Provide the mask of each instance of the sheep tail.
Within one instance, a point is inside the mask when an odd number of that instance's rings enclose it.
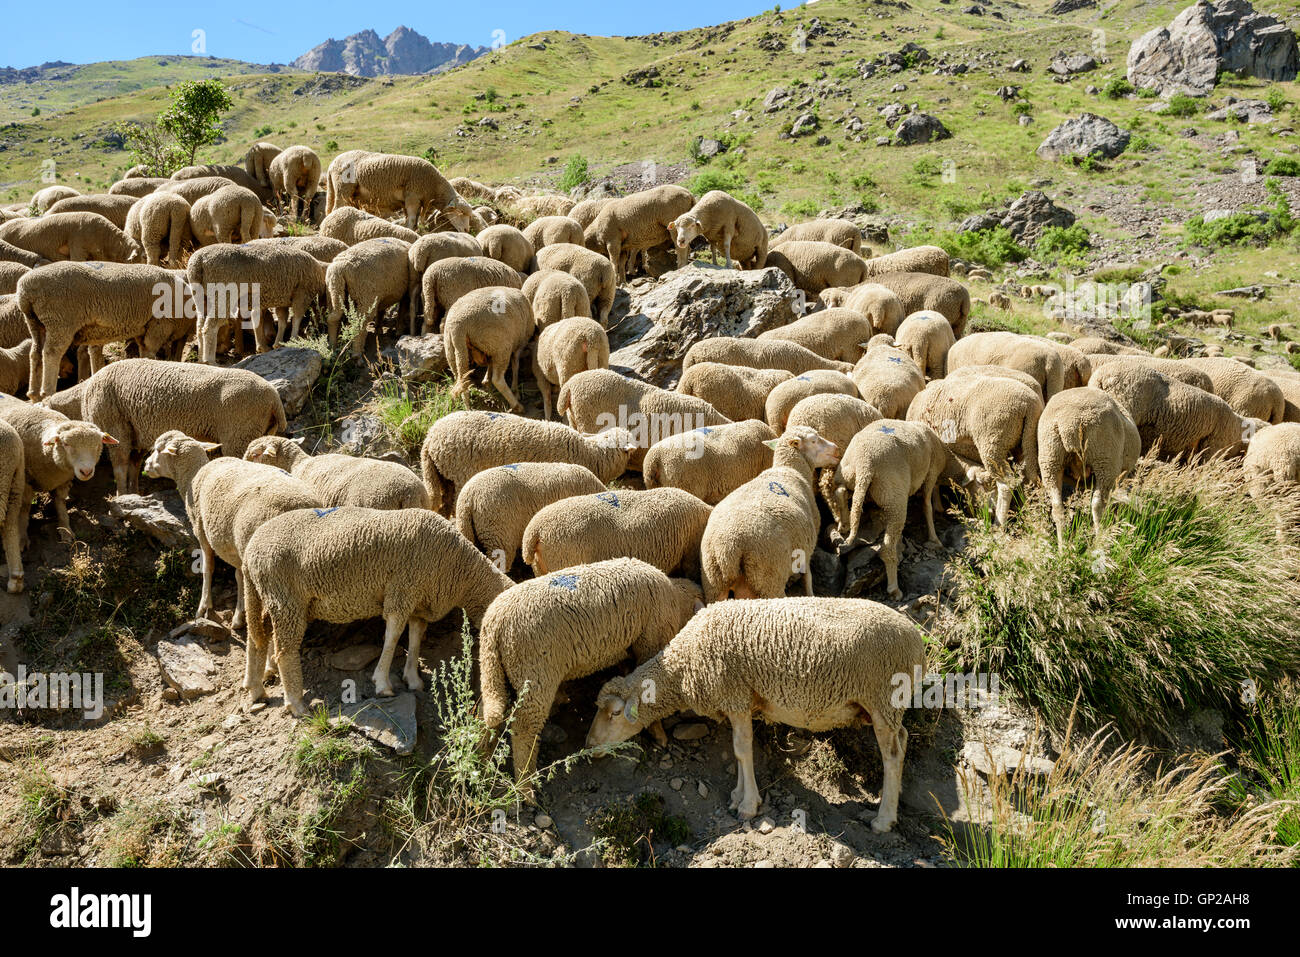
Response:
[[[482,715],[484,723],[490,729],[499,728],[504,722],[509,702],[509,697],[497,642],[495,627],[480,630],[479,641],[479,655],[480,677],[482,692]]]
[[[570,402],[570,385],[572,378],[560,388],[555,407],[557,416],[563,418],[566,414],[569,408]]]
[[[521,550],[524,562],[533,569],[535,575],[541,575],[547,572],[541,553],[540,532],[536,527],[529,527],[526,531]]]
[[[1021,445],[1026,483],[1041,484],[1039,470],[1037,440],[1037,418],[1032,415],[1026,415],[1022,433]]]
[[[267,431],[263,434],[270,435],[275,435],[287,433],[287,417],[282,402],[276,402],[273,408],[270,422]]]
[[[846,545],[851,547],[856,541],[860,532],[860,526],[871,479],[869,475],[857,476],[854,488],[854,492],[850,509],[849,533]]]

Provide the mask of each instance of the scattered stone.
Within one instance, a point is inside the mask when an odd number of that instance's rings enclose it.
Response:
[[[534,819],[534,824],[541,829],[548,829],[553,825],[554,821],[550,816],[544,813],[538,813]]]
[[[1067,158],[1082,159],[1089,157],[1108,159],[1114,158],[1124,151],[1130,139],[1130,133],[1120,128],[1108,119],[1094,114],[1085,112],[1079,117],[1068,120],[1053,129],[1036,150],[1037,154],[1046,159],[1060,159]]]
[[[425,335],[399,337],[396,346],[396,355],[400,372],[403,377],[416,381],[423,381],[437,377],[448,371],[449,365],[441,334],[432,333]]]
[[[1058,16],[1078,10],[1088,8],[1092,8],[1097,6],[1096,0],[1056,0],[1048,11],[1053,15]]]
[[[416,696],[409,691],[390,698],[371,698],[349,705],[342,705],[341,715],[330,718],[331,726],[343,726],[362,734],[401,755],[411,754],[414,749],[418,730],[416,718]]]
[[[852,849],[843,843],[837,842],[833,844],[831,854],[831,862],[834,867],[841,869],[851,867],[856,859],[856,855]]]
[[[212,657],[197,639],[187,635],[174,640],[165,639],[157,642],[155,653],[158,659],[163,680],[184,700],[191,700],[214,692],[216,688],[212,678],[218,671],[218,666]]]
[[[775,868],[775,864],[770,860],[761,860],[756,862],[751,866],[756,869],[770,869]]]
[[[707,798],[710,792],[708,787],[703,781],[699,781],[697,785],[697,790],[701,798]]]
[[[1069,76],[1091,71],[1097,69],[1098,64],[1095,58],[1086,54],[1079,54],[1067,55],[1061,54],[1054,58],[1048,66],[1048,72],[1061,76]]]
[[[1031,67],[1027,60],[1022,58],[1021,59],[1017,59],[1007,68],[1012,72],[1029,72]]]
[[[768,113],[775,112],[787,105],[792,95],[790,90],[781,87],[777,87],[769,91],[764,98],[763,105],[764,112]]]
[[[900,122],[894,138],[895,145],[904,146],[930,142],[950,138],[951,133],[938,118],[926,113],[912,113]]]
[[[770,834],[775,828],[775,822],[769,817],[765,817],[760,820],[756,826],[756,830],[761,834]]]
[[[1041,190],[1028,190],[1014,201],[1000,222],[1017,241],[1025,245],[1033,245],[1047,227],[1068,227],[1074,224],[1076,217],[1072,212],[1055,204]]]
[[[174,639],[184,634],[192,634],[210,641],[226,641],[230,636],[230,632],[226,625],[208,618],[197,618],[179,625],[168,634],[168,639]]]
[[[670,787],[676,791],[680,791],[684,784],[684,780],[679,777],[671,778]]]
[[[962,757],[978,772],[987,777],[993,775],[1001,776],[1020,770],[1033,775],[1050,775],[1055,763],[1048,759],[1029,756],[1018,750],[1004,745],[990,744],[968,741],[963,748]]]
[[[696,153],[703,158],[710,159],[725,152],[727,148],[725,144],[716,139],[704,137],[699,137],[696,141]]]
[[[237,363],[236,367],[255,372],[273,385],[279,394],[287,416],[291,418],[297,415],[305,404],[315,383],[322,373],[323,361],[320,353],[312,348],[285,347],[247,357]]]
[[[795,137],[813,132],[819,128],[819,119],[814,113],[803,113],[796,118],[791,127],[790,134]]]
[[[709,734],[709,726],[703,722],[682,722],[673,727],[672,736],[675,740],[684,742],[700,740]]]
[[[111,497],[107,501],[109,514],[157,540],[165,548],[197,549],[198,543],[191,530],[181,497],[173,488],[166,488],[148,495],[128,494]]]
[[[1275,119],[1272,109],[1267,102],[1260,100],[1240,100],[1230,96],[1226,99],[1225,105],[1221,108],[1205,115],[1208,120],[1225,121],[1232,119],[1248,123],[1271,123]]]

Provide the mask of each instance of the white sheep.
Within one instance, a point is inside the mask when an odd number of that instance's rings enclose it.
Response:
[[[190,219],[192,234],[196,243],[203,246],[218,243],[247,242],[269,236],[270,232],[263,232],[263,208],[259,198],[251,191],[233,183],[195,201],[191,206]]]
[[[1047,401],[1064,388],[1064,360],[1054,343],[1034,337],[999,331],[978,333],[963,338],[950,348],[947,358],[947,368],[951,370],[967,365],[998,365],[1022,371],[1034,378],[1042,388],[1042,394]]]
[[[683,374],[698,362],[711,362],[757,369],[782,369],[796,375],[815,369],[832,369],[849,373],[854,368],[851,364],[825,358],[797,343],[775,339],[757,339],[720,336],[701,340],[690,347],[683,358]]]
[[[539,331],[561,320],[572,317],[591,317],[591,302],[584,285],[578,278],[563,271],[548,269],[533,272],[523,283],[522,290],[532,305],[533,316]]]
[[[860,396],[886,418],[902,418],[913,400],[925,387],[925,377],[920,367],[904,352],[892,345],[888,337],[877,336],[862,357],[852,369],[851,376]]]
[[[860,359],[864,350],[863,345],[875,332],[872,319],[857,310],[846,308],[831,308],[809,314],[787,325],[759,334],[759,340],[779,339],[797,343],[828,359],[854,363]]]
[[[950,324],[942,314],[931,310],[924,310],[909,315],[898,327],[894,335],[896,346],[918,366],[928,378],[942,378],[946,370],[948,353],[956,341]]]
[[[399,463],[343,454],[310,455],[302,447],[302,439],[292,439],[282,436],[264,436],[249,443],[243,454],[245,460],[280,468],[308,484],[326,506],[352,505],[380,509],[428,508],[428,495],[421,478],[408,467]]]
[[[332,174],[329,183],[335,193],[331,211],[339,204],[367,208],[383,217],[400,210],[405,212],[406,228],[414,230],[421,219],[428,219],[436,212],[444,214],[457,230],[468,230],[472,211],[431,162],[421,157],[357,151],[360,155],[350,160],[347,170]],[[333,171],[340,158],[336,157],[329,167]]]
[[[475,289],[458,298],[447,311],[443,326],[443,340],[451,368],[456,381],[449,393],[455,398],[469,391],[471,361],[488,367],[488,379],[506,401],[512,412],[521,413],[524,408],[504,378],[507,368],[512,368],[516,384],[520,354],[531,338],[534,328],[530,304],[520,289],[499,286]]]
[[[270,161],[266,181],[274,193],[282,202],[287,200],[290,217],[295,220],[306,214],[318,189],[321,176],[321,162],[319,156],[307,146],[295,145],[279,153]]]
[[[46,215],[71,212],[92,212],[103,216],[120,229],[124,229],[129,212],[138,200],[134,197],[117,194],[92,194],[88,195],[65,198],[51,205]]]
[[[166,248],[166,258],[171,268],[179,268],[183,254],[193,241],[190,219],[192,206],[183,198],[173,192],[151,193],[134,204],[128,214],[125,226],[125,235],[143,249],[146,262],[150,265],[160,265],[164,259],[163,248]]]
[[[944,315],[952,326],[955,338],[959,339],[963,336],[970,313],[970,295],[965,286],[955,280],[922,272],[886,272],[871,274],[869,282],[883,286],[893,292],[902,304],[903,316],[926,310],[936,311]],[[846,305],[851,307],[852,290],[835,291],[828,288],[818,297],[828,305]],[[864,262],[868,269],[887,257],[880,257]],[[887,328],[877,330],[888,332]]]
[[[69,212],[13,220],[0,224],[0,240],[52,262],[68,260],[75,262],[91,261],[129,263],[143,259],[142,250],[119,228],[102,215],[91,212]]]
[[[845,374],[834,370],[810,370],[781,383],[770,392],[766,400],[764,418],[772,429],[779,434],[786,430],[788,414],[800,400],[813,395],[829,393],[858,397],[858,390],[852,378]]]
[[[772,464],[771,450],[766,444],[778,436],[761,418],[749,418],[724,425],[702,427],[662,439],[651,446],[644,458],[641,475],[647,489],[672,486],[689,492],[710,505],[715,505],[737,488],[754,478]]]
[[[535,252],[548,245],[564,242],[579,245],[584,245],[584,225],[569,216],[545,216],[537,219],[527,225],[523,230],[523,234],[532,245]]]
[[[426,334],[437,331],[439,318],[460,298],[475,290],[490,287],[508,287],[519,290],[522,285],[520,274],[512,268],[494,259],[478,256],[465,258],[446,258],[433,263],[423,272],[421,298],[424,311],[422,330]]]
[[[624,281],[637,255],[641,254],[648,273],[649,251],[670,242],[669,231],[674,220],[690,211],[695,201],[690,191],[675,185],[662,185],[619,198],[603,206],[590,224],[584,230],[584,244],[589,248],[604,254],[615,267],[617,281]]]
[[[246,151],[243,162],[247,174],[263,185],[268,187],[272,186],[270,169],[273,162],[282,152],[280,147],[265,141],[260,141],[255,143]]]
[[[552,323],[540,329],[533,352],[533,373],[543,400],[544,419],[551,419],[551,388],[562,388],[571,377],[588,369],[608,369],[610,348],[606,331],[597,321],[583,316],[572,316]]]
[[[1258,418],[1273,424],[1285,421],[1285,396],[1277,383],[1236,359],[1224,357],[1211,358],[1192,358],[1181,360],[1206,374],[1211,379],[1214,394],[1226,401],[1239,415],[1249,418]]]
[[[783,369],[755,369],[714,362],[695,362],[683,373],[677,384],[676,391],[705,401],[734,422],[750,419],[764,420],[767,397],[775,387],[792,378],[793,374]]]
[[[847,249],[831,243],[804,241],[791,241],[769,251],[764,265],[781,269],[796,287],[814,298],[826,288],[852,287],[867,280],[866,260]]]
[[[815,241],[828,243],[840,246],[858,255],[862,254],[862,240],[861,231],[853,222],[837,219],[818,219],[792,225],[770,240],[769,249],[775,249],[790,241]]]
[[[23,591],[25,578],[21,552],[21,539],[25,516],[25,501],[26,479],[24,444],[20,435],[12,425],[0,419],[0,532],[7,569],[7,590],[11,595]]]
[[[483,249],[485,255],[502,263],[521,273],[528,273],[531,269],[535,255],[533,244],[520,230],[507,224],[496,224],[483,229],[475,237]]]
[[[786,428],[801,426],[812,428],[820,435],[835,444],[838,449],[845,450],[854,436],[868,425],[883,417],[876,408],[857,396],[834,393],[819,393],[802,399],[791,409],[786,419]]]
[[[415,244],[420,236],[413,230],[350,206],[340,206],[324,218],[319,227],[319,235],[339,240],[349,245],[375,238],[388,237]]]
[[[353,355],[364,355],[368,324],[373,321],[378,344],[383,317],[389,308],[397,305],[399,326],[403,307],[409,309],[417,281],[409,259],[410,244],[398,239],[382,237],[357,243],[335,257],[325,268],[325,285],[329,301],[327,320],[328,341],[333,349],[337,344],[340,323],[348,303],[354,304],[361,319],[360,327],[351,344]],[[293,336],[299,333],[295,322]],[[281,335],[277,335],[276,345],[281,341]]]
[[[703,236],[709,244],[713,262],[717,264],[719,252],[730,270],[734,259],[742,268],[761,269],[766,263],[769,239],[767,230],[757,215],[748,205],[721,190],[711,190],[703,195],[690,210],[668,224],[677,253],[678,268],[684,267],[688,261],[690,247],[695,238]]]
[[[922,245],[868,259],[867,274],[874,277],[887,274],[904,272],[928,274],[947,278],[950,274],[950,258],[947,252],[940,247],[931,245]]]
[[[603,325],[607,325],[616,290],[616,275],[614,265],[602,255],[579,245],[567,243],[555,243],[544,247],[536,253],[536,263],[539,270],[551,269],[568,273],[582,282],[589,298],[592,318],[596,318]]]

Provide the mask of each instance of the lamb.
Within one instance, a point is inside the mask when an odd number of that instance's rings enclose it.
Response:
[[[1219,358],[1192,358],[1180,360],[1205,373],[1211,380],[1213,393],[1226,401],[1239,415],[1249,418],[1258,418],[1273,424],[1285,421],[1285,397],[1281,389],[1273,380],[1235,359],[1223,357]]]
[[[243,459],[283,469],[308,484],[326,507],[353,505],[377,509],[428,508],[428,495],[421,478],[406,466],[398,463],[342,454],[309,455],[302,447],[300,439],[271,435],[253,439],[243,453]]]
[[[945,316],[953,327],[954,338],[960,339],[964,332],[970,312],[970,296],[965,286],[955,280],[921,272],[887,272],[872,275],[870,281],[884,286],[893,292],[901,301],[905,315],[925,310],[937,311]],[[877,263],[888,257],[881,257],[866,262]]]
[[[491,225],[475,236],[486,256],[503,263],[520,273],[527,273],[535,256],[535,251],[532,243],[518,228],[505,224]]]
[[[350,246],[369,239],[388,237],[414,244],[420,237],[415,231],[353,207],[343,206],[326,215],[319,228],[320,235],[339,240]]]
[[[244,686],[255,701],[265,696],[262,668],[270,639],[274,641],[286,706],[297,716],[305,715],[299,648],[310,620],[344,623],[382,616],[385,621],[385,643],[373,676],[377,694],[393,695],[389,671],[401,631],[409,626],[408,652],[403,674],[408,689],[423,689],[419,671],[419,649],[426,627],[459,606],[477,628],[493,598],[514,584],[441,517],[423,509],[377,510],[342,505],[334,509],[307,508],[289,512],[267,522],[253,535],[244,552],[249,637]],[[270,635],[266,633],[263,613],[270,617]]]
[[[769,251],[765,265],[780,268],[797,288],[814,297],[824,289],[832,287],[850,287],[866,281],[866,260],[855,253],[834,244],[805,241],[791,241]]]
[[[116,440],[89,422],[69,418],[56,411],[0,394],[0,418],[17,432],[22,442],[25,479],[21,497],[20,538],[25,541],[31,503],[36,492],[50,492],[55,506],[58,527],[70,533],[71,529],[66,502],[73,480],[88,481],[93,478],[103,445],[116,445]],[[8,538],[7,517],[5,534]]]
[[[693,616],[665,649],[625,677],[611,679],[600,689],[596,713],[586,739],[587,747],[609,746],[627,739],[666,716],[681,710],[730,721],[738,773],[730,804],[743,820],[754,817],[761,805],[752,752],[752,715],[756,710],[768,719],[816,731],[864,723],[873,727],[885,770],[879,810],[870,827],[879,834],[895,826],[907,738],[902,707],[895,704],[899,694],[897,675],[918,683],[925,670],[924,637],[908,617],[872,601],[837,598],[779,598],[774,600],[731,602],[707,608]],[[647,701],[644,688],[654,688],[655,694]]]
[[[535,220],[523,229],[523,234],[531,244],[535,253],[545,246],[560,243],[584,245],[584,225],[569,216],[546,216]]]
[[[771,598],[783,595],[789,577],[802,573],[807,595],[812,595],[811,559],[820,525],[813,483],[815,469],[838,465],[841,451],[810,428],[787,429],[778,439],[764,443],[773,450],[773,465],[730,493],[712,510],[701,541],[701,572],[706,604],[729,598]]]
[[[30,268],[19,263],[0,261],[0,295],[10,295],[15,293],[18,280],[32,270]]]
[[[950,261],[947,252],[940,247],[929,245],[922,245],[875,257],[869,260],[865,271],[870,278],[892,273],[927,274],[942,277],[950,277]]]
[[[193,180],[205,180],[213,178],[222,178],[252,191],[257,195],[260,202],[269,202],[274,198],[271,189],[249,174],[243,166],[230,164],[209,164],[185,167],[174,172],[170,178],[174,181],[180,183]]]
[[[24,443],[14,427],[0,419],[0,531],[7,570],[7,590],[11,595],[23,591],[25,578],[21,554],[21,537],[24,515],[26,480]]]
[[[652,445],[645,455],[642,472],[645,488],[675,487],[689,492],[709,505],[716,505],[737,488],[753,479],[771,465],[771,449],[766,444],[778,436],[762,419],[752,418],[720,426],[707,426],[665,438]]]
[[[534,325],[529,301],[518,288],[498,286],[473,290],[458,299],[447,311],[443,327],[443,339],[450,366],[457,380],[450,391],[452,396],[462,396],[469,391],[471,362],[487,365],[491,382],[506,401],[512,412],[523,413],[523,406],[505,380],[507,367],[512,368],[516,384],[520,353],[532,337]]]
[[[290,217],[296,220],[307,213],[318,189],[321,176],[321,162],[319,156],[307,146],[295,145],[277,154],[269,163],[267,183],[277,198],[283,201],[287,198]]]
[[[0,238],[0,262],[20,264],[32,269],[47,263],[51,260],[41,255],[19,247]]]
[[[859,313],[870,321],[873,334],[894,334],[906,315],[902,302],[891,290],[877,283],[869,282],[857,286],[839,302],[828,308],[845,308]],[[869,340],[870,335],[862,337]]]
[[[583,316],[571,316],[541,328],[533,351],[532,368],[543,402],[544,419],[551,419],[551,387],[562,388],[571,377],[582,371],[609,368],[609,345],[607,333],[597,321]]]
[[[1026,481],[1038,482],[1037,426],[1043,409],[1042,399],[1030,388],[1009,379],[997,378],[961,379],[946,378],[933,381],[914,399],[906,414],[907,421],[924,423],[936,432],[943,443],[965,465],[973,460],[990,474],[996,485],[995,520],[1003,526],[1008,518],[1013,485],[1012,462],[1014,456],[1022,462]]]
[[[1055,343],[1009,332],[984,332],[965,337],[951,347],[948,354],[947,365],[950,370],[966,365],[999,365],[1023,371],[1041,384],[1043,397],[1048,400],[1062,390],[1064,382],[1064,363]]]
[[[529,298],[537,328],[543,330],[560,321],[572,317],[591,317],[591,303],[585,287],[581,281],[568,273],[557,270],[539,270],[532,273],[523,283],[522,290],[525,296]]]
[[[180,268],[182,254],[193,242],[190,204],[181,196],[168,192],[157,192],[148,195],[134,204],[128,214],[125,226],[125,236],[142,248],[147,265],[161,265],[165,259],[172,268]]]
[[[18,284],[17,301],[33,341],[28,391],[35,400],[54,394],[62,356],[72,346],[91,346],[91,373],[98,371],[102,363],[101,345],[136,339],[148,344],[147,350],[155,354],[175,334],[188,339],[194,305],[180,275],[156,266],[94,262],[65,262],[43,267],[23,277]]]
[[[873,323],[869,317],[853,309],[833,308],[809,314],[789,324],[760,334],[758,340],[778,339],[795,342],[826,358],[855,364],[864,352],[863,344],[873,336]]]
[[[268,142],[258,142],[250,146],[244,157],[244,167],[248,175],[264,186],[273,187],[271,172],[272,163],[282,152],[281,148]]]
[[[231,184],[197,200],[192,204],[190,215],[191,228],[195,241],[202,246],[219,243],[246,242],[271,235],[263,230],[262,205],[255,193],[238,185]]]
[[[749,419],[764,420],[767,397],[775,387],[792,378],[793,374],[783,369],[751,369],[715,362],[696,362],[682,374],[676,388],[677,392],[704,400],[733,422]]]
[[[331,182],[335,190],[335,204],[352,205],[369,208],[383,217],[404,209],[407,229],[414,230],[419,222],[439,211],[459,230],[468,230],[472,212],[470,206],[456,192],[433,164],[424,158],[397,154],[364,153],[356,157],[348,176]]]
[[[519,273],[510,267],[496,260],[484,257],[442,259],[432,264],[424,273],[422,279],[422,300],[424,309],[423,332],[427,334],[437,331],[437,321],[457,300],[475,290],[490,287],[507,287],[517,290],[523,285]]]
[[[690,191],[676,185],[662,185],[619,198],[603,206],[593,221],[584,230],[584,242],[587,248],[604,253],[615,267],[617,281],[625,280],[630,266],[639,252],[648,271],[649,251],[671,241],[668,233],[672,222],[692,209],[695,201]]]
[[[399,322],[404,303],[408,309],[417,281],[409,259],[410,244],[396,239],[382,237],[358,243],[335,257],[325,268],[325,286],[329,301],[327,320],[328,341],[333,349],[337,344],[339,327],[348,302],[354,303],[361,320],[361,325],[351,345],[353,355],[364,355],[368,324],[373,322],[378,343],[383,317],[391,306],[397,305]],[[298,335],[298,326],[295,322],[293,336]],[[278,334],[276,344],[282,339]]]
[[[276,245],[305,251],[322,263],[328,265],[341,253],[351,247],[341,241],[320,235],[303,235],[299,236],[269,237],[253,240],[250,245],[255,246]]]
[[[854,367],[848,363],[827,359],[796,343],[780,340],[767,340],[719,336],[702,340],[690,347],[683,359],[683,374],[696,363],[709,362],[759,369],[782,369],[796,375],[815,369],[832,369],[850,373]]]
[[[120,229],[124,229],[129,211],[137,201],[134,197],[110,194],[94,194],[65,198],[51,205],[45,215],[72,212],[93,212],[103,216]]]
[[[19,391],[25,389],[28,383],[30,372],[30,354],[32,341],[29,337],[12,348],[0,348],[0,393],[16,396]]]
[[[1101,366],[1090,378],[1089,385],[1108,393],[1122,405],[1136,424],[1142,441],[1142,453],[1147,454],[1158,441],[1161,454],[1170,457],[1185,453],[1189,458],[1203,452],[1212,454],[1223,450],[1230,458],[1244,454],[1247,438],[1247,426],[1233,409],[1218,396],[1171,378],[1143,363],[1132,364],[1113,362]]]
[[[465,411],[444,416],[431,425],[421,448],[422,472],[432,509],[448,516],[454,511],[458,491],[472,476],[487,468],[521,462],[565,462],[585,466],[606,484],[624,472],[631,454],[637,447],[632,435],[624,429],[615,428],[596,435],[584,435],[561,423],[544,422],[504,413]]]
[[[802,426],[811,428],[841,450],[845,450],[854,436],[868,425],[882,417],[879,411],[864,400],[855,396],[832,393],[819,393],[800,400],[789,413],[786,420],[786,429]]]
[[[903,418],[912,401],[925,387],[925,377],[919,366],[901,350],[883,341],[875,341],[880,337],[873,337],[873,343],[851,371],[851,376],[861,398],[887,418]]]
[[[618,489],[567,498],[541,508],[525,528],[521,548],[523,560],[540,576],[566,568],[619,557],[637,558],[669,574],[679,571],[686,577],[698,577],[701,538],[713,507],[686,491],[671,486],[642,491]]]
[[[27,206],[37,215],[44,215],[51,206],[64,199],[77,197],[82,195],[79,190],[68,186],[59,184],[45,187],[35,193]]]
[[[1091,503],[1094,531],[1099,534],[1106,505],[1111,493],[1125,474],[1132,470],[1141,452],[1141,437],[1132,417],[1114,397],[1095,387],[1082,387],[1059,392],[1046,403],[1037,428],[1038,459],[1041,477],[1049,498],[1059,547],[1064,547],[1067,516],[1062,497],[1062,486],[1067,469],[1083,480],[1090,472],[1095,480]]]
[[[819,219],[790,226],[771,240],[768,249],[775,249],[791,241],[814,241],[838,245],[860,256],[862,251],[862,238],[860,229],[852,222],[836,219]]]
[[[898,349],[910,358],[929,379],[944,378],[948,355],[956,340],[953,334],[951,325],[943,315],[931,310],[923,310],[910,315],[900,324],[894,337]]]
[[[561,462],[519,462],[483,469],[466,482],[456,502],[456,524],[462,535],[477,546],[503,571],[509,570],[521,549],[525,531],[534,515],[548,505],[573,496],[593,494],[605,491],[605,485],[587,467]]]
[[[589,564],[515,586],[498,596],[486,611],[480,633],[479,662],[482,679],[484,723],[493,730],[504,725],[510,700],[506,681],[519,694],[510,729],[515,780],[531,800],[531,779],[536,766],[538,739],[562,682],[585,677],[620,663],[631,652],[640,665],[662,650],[700,607],[700,588],[690,581],[670,578],[654,567],[630,557]]]
[[[616,278],[614,265],[603,256],[576,244],[558,243],[547,246],[536,253],[536,265],[539,270],[552,269],[568,273],[582,282],[590,300],[592,312],[591,316],[607,326],[616,290]]]
[[[142,259],[140,247],[127,238],[124,232],[103,216],[92,212],[51,213],[36,219],[18,219],[0,225],[0,239],[52,262],[66,260],[77,262],[90,261],[126,263]],[[34,264],[19,259],[29,266]]]
[[[678,268],[684,267],[688,261],[690,246],[696,237],[703,236],[709,244],[713,261],[716,265],[719,252],[723,255],[726,268],[732,268],[733,259],[743,268],[759,269],[764,267],[767,258],[769,237],[765,226],[749,206],[721,190],[713,190],[704,194],[689,211],[668,224],[677,253]]]
[[[1088,357],[1090,364],[1094,372],[1103,366],[1114,366],[1119,369],[1130,368],[1138,364],[1154,369],[1172,379],[1207,392],[1214,393],[1213,380],[1205,372],[1185,360],[1171,359],[1147,355],[1134,356],[1124,355],[1095,354]]]
[[[1022,371],[996,365],[970,365],[948,371],[946,378],[953,379],[1003,378],[1013,380],[1029,387],[1042,399],[1042,385],[1035,379]]]
[[[604,206],[613,201],[613,197],[603,197],[583,200],[577,203],[573,207],[566,215],[577,222],[584,231],[594,220]],[[579,241],[577,245],[583,245]]]
[[[858,391],[853,379],[843,373],[832,370],[811,370],[781,383],[770,392],[766,400],[764,417],[770,427],[779,434],[786,430],[788,414],[800,400],[816,394],[838,394],[858,397]]]
[[[155,192],[162,186],[172,182],[168,177],[137,177],[120,180],[112,184],[107,191],[111,195],[122,195],[142,198]]]
[[[906,520],[908,499],[920,491],[930,544],[939,544],[933,521],[933,508],[938,499],[937,483],[948,462],[948,452],[930,426],[918,422],[882,418],[857,433],[851,441],[838,466],[823,485],[825,496],[837,523],[846,549],[858,540],[864,506],[869,499],[882,510],[885,527],[879,554],[886,571],[887,592],[895,600],[903,598],[898,583],[898,547]],[[852,491],[851,506],[846,497]]]

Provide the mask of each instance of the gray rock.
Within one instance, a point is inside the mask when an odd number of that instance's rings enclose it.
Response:
[[[1032,116],[1026,114],[1022,114],[1017,118],[1018,125],[1025,126],[1031,125],[1034,121]]]
[[[908,112],[905,106],[898,102],[893,102],[881,108],[878,112],[880,116],[884,119],[887,126],[891,128],[895,126]]]
[[[696,150],[699,156],[706,158],[712,158],[722,153],[726,152],[726,146],[720,141],[716,139],[704,137],[697,138],[697,145]]]
[[[683,722],[674,726],[672,732],[673,739],[679,741],[694,741],[699,740],[707,736],[709,732],[709,725],[704,722]]]
[[[401,336],[396,343],[396,352],[399,369],[403,377],[417,381],[423,381],[437,377],[448,371],[449,365],[441,334],[414,335]]]
[[[320,353],[312,348],[280,348],[245,358],[237,363],[237,367],[252,371],[261,376],[273,385],[279,394],[287,416],[291,418],[299,413],[310,395],[313,386],[322,373],[323,361]]]
[[[1030,65],[1027,60],[1020,58],[1012,62],[1008,69],[1012,72],[1029,72],[1030,68]]]
[[[1072,212],[1055,204],[1040,190],[1028,190],[1014,201],[1000,222],[1018,242],[1031,246],[1047,227],[1067,227],[1073,225],[1076,217]]]
[[[362,734],[401,755],[409,754],[414,750],[418,729],[416,717],[416,698],[412,692],[404,692],[391,698],[372,698],[350,705],[342,706],[341,715],[331,719],[331,725],[342,726]]]
[[[112,497],[107,500],[110,515],[151,536],[166,548],[181,548],[194,549],[198,547],[198,543],[191,530],[181,497],[174,489],[164,489],[148,495],[129,494]]]
[[[1123,152],[1130,139],[1130,133],[1118,127],[1108,119],[1095,114],[1085,112],[1078,117],[1066,121],[1051,131],[1036,150],[1038,155],[1046,159],[1056,159],[1069,158],[1082,159],[1089,156],[1096,158],[1111,159]]]
[[[339,444],[333,451],[345,454],[364,455],[379,458],[398,451],[383,422],[374,416],[358,414],[347,418],[341,421],[335,436]]]
[[[182,699],[189,700],[212,693],[217,689],[212,679],[218,671],[217,664],[198,639],[186,634],[179,638],[158,640],[155,650],[163,679]]]
[[[1046,775],[1051,773],[1055,763],[1047,759],[1029,756],[1014,748],[997,744],[984,744],[969,740],[963,747],[962,756],[976,771],[985,776],[997,775],[1001,776],[1019,770],[1031,775]]]
[[[1053,15],[1061,15],[1081,9],[1097,7],[1097,0],[1057,0],[1048,11]]]
[[[1059,76],[1069,76],[1091,71],[1097,69],[1098,63],[1092,56],[1085,54],[1075,54],[1071,55],[1059,55],[1051,61],[1048,67],[1048,71]]]
[[[895,133],[894,145],[904,146],[930,142],[950,138],[951,133],[938,118],[926,113],[911,113],[901,121]]]
[[[778,110],[787,105],[792,94],[790,90],[782,87],[777,87],[769,91],[766,95],[763,101],[763,106],[764,112],[770,113]]]
[[[329,660],[330,666],[338,670],[347,672],[356,671],[364,668],[377,659],[382,650],[379,646],[371,644],[350,645],[330,655]]]
[[[835,842],[832,847],[831,856],[830,860],[834,868],[850,868],[856,859],[856,855],[851,848],[840,842]]]
[[[1254,122],[1271,123],[1275,118],[1272,110],[1267,102],[1260,100],[1239,100],[1232,97],[1228,97],[1224,107],[1207,114],[1207,119],[1218,121],[1226,121],[1231,118],[1244,122],[1256,123]]]
[[[819,128],[819,119],[815,114],[809,113],[803,113],[797,117],[791,127],[790,132],[792,136],[798,136],[807,134],[813,132]]]

